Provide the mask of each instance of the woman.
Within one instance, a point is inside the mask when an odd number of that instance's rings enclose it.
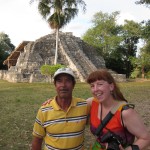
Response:
[[[91,98],[87,99],[89,105],[91,105],[90,120],[90,128],[93,135],[97,134],[97,129],[99,125],[103,123],[102,121],[111,110],[113,108],[118,105],[121,101],[123,102],[115,113],[114,115],[98,135],[96,141],[95,146],[94,144],[92,148],[93,150],[97,147],[100,147],[96,149],[102,150],[108,149],[113,150],[113,149],[118,150],[116,149],[123,150],[138,150],[138,149],[142,150],[147,147],[150,143],[150,135],[144,124],[142,120],[133,108],[130,108],[131,105],[126,105],[127,101],[124,97],[117,85],[114,79],[108,71],[104,69],[103,69],[92,72],[87,79],[87,83],[90,84],[92,95],[93,93],[93,98]]]

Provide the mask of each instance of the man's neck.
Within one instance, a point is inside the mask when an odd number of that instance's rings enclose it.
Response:
[[[72,99],[72,97],[64,98],[56,97],[57,104],[59,105],[62,110],[67,111],[71,103]]]

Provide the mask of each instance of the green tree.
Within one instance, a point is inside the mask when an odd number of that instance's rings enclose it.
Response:
[[[96,13],[93,17],[92,22],[92,28],[88,29],[86,33],[82,37],[84,41],[85,41],[91,45],[100,49],[100,53],[105,57],[106,54],[107,56],[109,51],[110,53],[110,50],[115,48],[120,42],[120,37],[118,36],[117,35],[119,31],[119,29],[116,23],[116,19],[119,14],[119,12],[113,12],[113,13],[109,15],[108,13],[104,13],[100,11],[101,12]]]
[[[138,77],[138,75],[141,75],[143,79],[144,77],[145,79],[145,72],[149,72],[150,64],[150,54],[144,53],[140,55],[136,58],[137,57],[132,57],[131,60],[132,65],[133,63],[134,69],[131,75],[131,76],[137,71],[139,70],[138,74],[134,75],[134,78]]]
[[[123,41],[122,36],[120,36],[120,32],[122,31],[122,28],[116,23],[119,12],[113,12],[112,14],[104,13],[100,11],[93,16],[92,23],[93,23],[91,28],[87,30],[87,31],[82,37],[84,41],[97,48],[99,52],[104,58],[106,63],[106,67],[114,70],[118,72],[119,73],[124,73],[125,71],[123,56],[121,46],[120,48],[120,43]]]
[[[52,29],[55,29],[56,33],[56,46],[55,57],[54,64],[57,64],[58,50],[58,45],[59,33],[59,29],[63,27],[68,24],[71,20],[72,19],[76,16],[77,16],[78,12],[79,12],[79,8],[77,7],[81,6],[83,11],[87,10],[86,9],[86,5],[84,1],[82,0],[37,0],[39,1],[38,6],[38,8],[39,12],[42,16],[49,24]],[[32,3],[35,0],[31,0]]]
[[[127,77],[129,77],[129,75],[132,70],[132,65],[129,58],[132,57],[130,56],[135,57],[136,55],[137,49],[137,45],[139,41],[139,38],[141,38],[141,24],[135,23],[137,22],[125,20],[125,24],[123,25],[117,25],[116,21],[119,14],[119,12],[113,12],[112,14],[104,13],[100,11],[94,15],[92,22],[93,23],[91,28],[87,30],[87,31],[82,37],[84,41],[98,48],[99,52],[104,58],[106,63],[106,67],[114,70],[119,73],[126,73]]]
[[[48,77],[50,82],[52,82],[52,78],[56,70],[60,68],[64,67],[64,65],[58,64],[54,65],[45,65],[41,66],[40,70],[41,74],[42,74]]]
[[[140,1],[136,1],[136,4],[144,4],[148,7],[150,7],[150,0],[138,0]]]
[[[0,69],[7,69],[7,66],[2,64],[4,63],[3,62],[15,48],[16,47],[12,44],[10,39],[7,34],[6,34],[2,32],[0,32]]]
[[[146,53],[150,53],[150,20],[146,21],[144,21],[142,22],[143,26],[142,31],[142,38],[144,45],[144,46],[142,50],[142,51]]]
[[[131,70],[132,72],[133,67],[130,60],[130,57],[136,57],[137,47],[138,42],[139,44],[139,40],[141,37],[141,26],[140,24],[133,21],[125,20],[125,24],[122,27],[122,33],[120,33],[123,39],[123,40],[120,45],[121,45],[124,56],[123,59],[125,61],[126,65],[126,69],[127,73],[126,74],[128,78],[130,75]]]
[[[132,63],[134,66],[136,68],[140,70],[140,75],[141,73],[142,78],[145,78],[146,74],[150,71],[150,20],[146,21],[143,21],[142,24],[142,31],[141,38],[143,41],[143,46],[140,50],[139,56],[136,58],[132,58]]]

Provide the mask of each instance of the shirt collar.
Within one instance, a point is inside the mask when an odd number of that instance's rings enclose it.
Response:
[[[55,96],[51,103],[54,110],[61,110],[60,106],[57,104],[56,100],[56,96]],[[73,96],[72,99],[70,107],[75,107],[77,104],[77,102]]]

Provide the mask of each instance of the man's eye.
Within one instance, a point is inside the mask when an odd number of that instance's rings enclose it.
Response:
[[[65,81],[71,82],[72,80],[73,79],[68,79]]]
[[[60,78],[59,80],[58,78],[57,82],[61,82]]]

